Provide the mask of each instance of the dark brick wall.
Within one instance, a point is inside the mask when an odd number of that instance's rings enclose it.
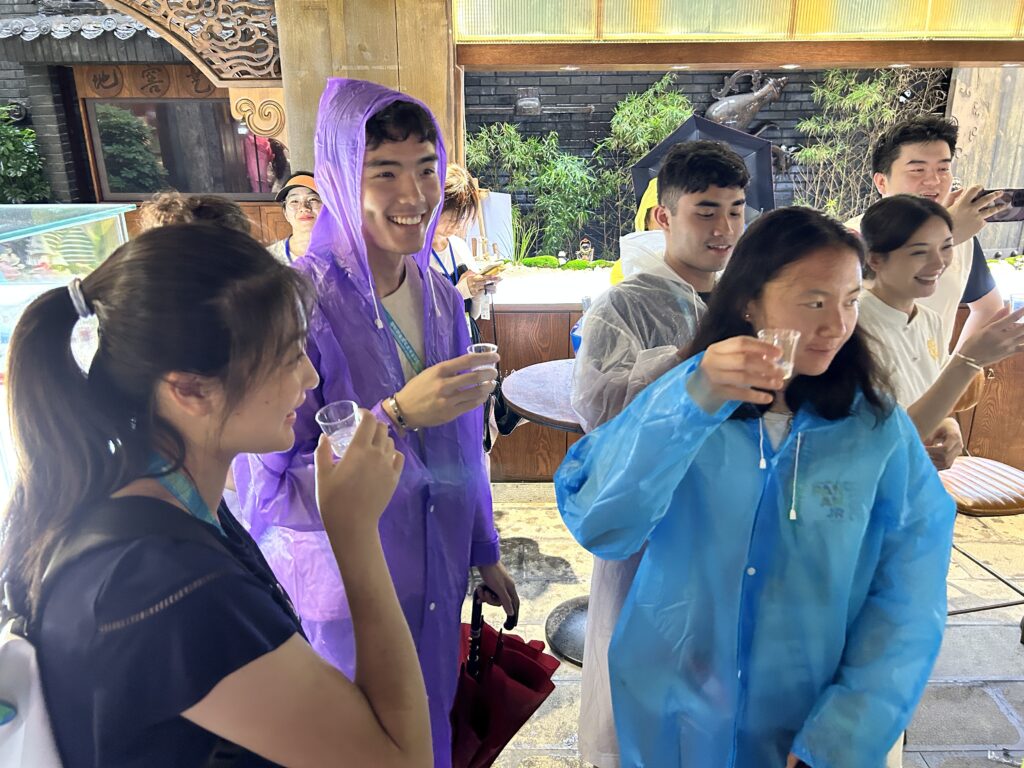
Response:
[[[470,72],[465,75],[465,91],[468,133],[472,133],[483,125],[496,122],[515,122],[524,135],[543,135],[557,130],[563,149],[578,155],[589,155],[596,143],[608,135],[615,106],[630,93],[643,91],[662,77],[665,72],[502,72],[494,73]],[[810,71],[804,72],[764,71],[764,76],[787,77],[788,81],[779,101],[766,106],[756,116],[754,125],[761,121],[777,123],[779,130],[770,130],[763,135],[777,145],[792,146],[802,144],[806,138],[795,128],[798,122],[816,112],[811,93],[811,84],[821,73]],[[700,115],[715,100],[710,91],[720,89],[730,72],[693,72],[681,71],[676,74],[677,87],[693,102],[696,114]],[[495,108],[514,106],[517,89],[521,87],[538,87],[543,107],[594,105],[593,113],[547,114],[521,117]],[[775,181],[777,205],[792,203],[793,187],[792,174],[777,174]],[[750,91],[749,77],[739,82],[741,93]]]
[[[23,66],[19,62],[0,61],[0,104],[5,104],[11,101],[21,101],[27,98],[27,88]]]
[[[58,72],[59,68],[42,65],[28,65],[25,70],[32,124],[37,133],[39,151],[45,160],[45,176],[51,187],[51,199],[56,202],[81,202],[90,200],[91,192],[83,183],[81,175],[81,160],[85,151],[78,140],[76,119],[78,115],[68,113],[66,97],[62,85],[66,87],[67,77]]]

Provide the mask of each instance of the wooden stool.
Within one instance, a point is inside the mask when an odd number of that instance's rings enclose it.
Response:
[[[955,501],[958,513],[978,517],[1024,514],[1024,472],[996,461],[979,457],[958,457],[951,468],[939,473],[945,487]],[[980,607],[950,611],[948,615],[958,615],[1020,605],[1024,605],[1024,591],[987,565],[954,544],[953,548],[973,562],[1023,599],[987,605]],[[1024,644],[1024,618],[1021,624],[1021,643]]]

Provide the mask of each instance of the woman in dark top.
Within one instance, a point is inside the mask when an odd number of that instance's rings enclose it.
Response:
[[[246,234],[205,224],[172,225],[145,233],[123,246],[86,279],[44,294],[27,309],[15,330],[10,349],[8,385],[18,463],[17,479],[0,540],[0,571],[18,587],[40,660],[42,682],[62,761],[68,767],[209,766],[212,752],[234,754],[232,766],[432,766],[427,700],[414,646],[393,588],[378,537],[377,522],[396,485],[403,461],[377,419],[364,418],[344,458],[335,464],[325,439],[316,453],[317,501],[348,593],[359,660],[352,682],[310,650],[288,601],[250,537],[219,502],[230,462],[237,453],[283,451],[291,446],[295,410],[318,380],[304,350],[310,289],[302,275],[282,265]],[[90,549],[43,582],[43,575],[57,548],[102,507],[141,517],[176,516],[203,534],[196,540],[147,533]],[[98,318],[100,342],[85,375],[69,350],[75,322],[93,314]]]

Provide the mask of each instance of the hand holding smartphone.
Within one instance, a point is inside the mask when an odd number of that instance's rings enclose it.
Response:
[[[1012,189],[1008,188],[1003,190],[1003,195],[1000,199],[1003,203],[1008,203],[1008,207],[984,219],[988,222],[1001,222],[1024,221],[1024,189]],[[977,196],[979,198],[992,193],[992,190],[984,190]]]

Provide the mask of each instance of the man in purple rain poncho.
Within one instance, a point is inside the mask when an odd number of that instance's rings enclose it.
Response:
[[[449,282],[429,268],[429,251],[440,203],[446,156],[436,123],[424,106],[407,96],[368,82],[331,78],[321,99],[316,133],[315,172],[324,207],[316,223],[307,255],[294,264],[316,284],[317,302],[309,321],[308,353],[321,379],[297,411],[295,447],[286,453],[239,457],[234,466],[243,519],[294,602],[313,647],[351,678],[354,668],[354,638],[345,592],[315,505],[312,454],[320,431],[313,416],[325,403],[352,399],[390,427],[396,446],[406,457],[398,489],[380,521],[381,540],[398,595],[417,646],[430,701],[435,765],[451,766],[449,714],[454,700],[459,666],[460,609],[467,591],[469,567],[476,566],[509,614],[519,610],[514,584],[501,564],[482,447],[482,404],[492,389],[498,355],[465,355],[469,342],[462,299]]]

